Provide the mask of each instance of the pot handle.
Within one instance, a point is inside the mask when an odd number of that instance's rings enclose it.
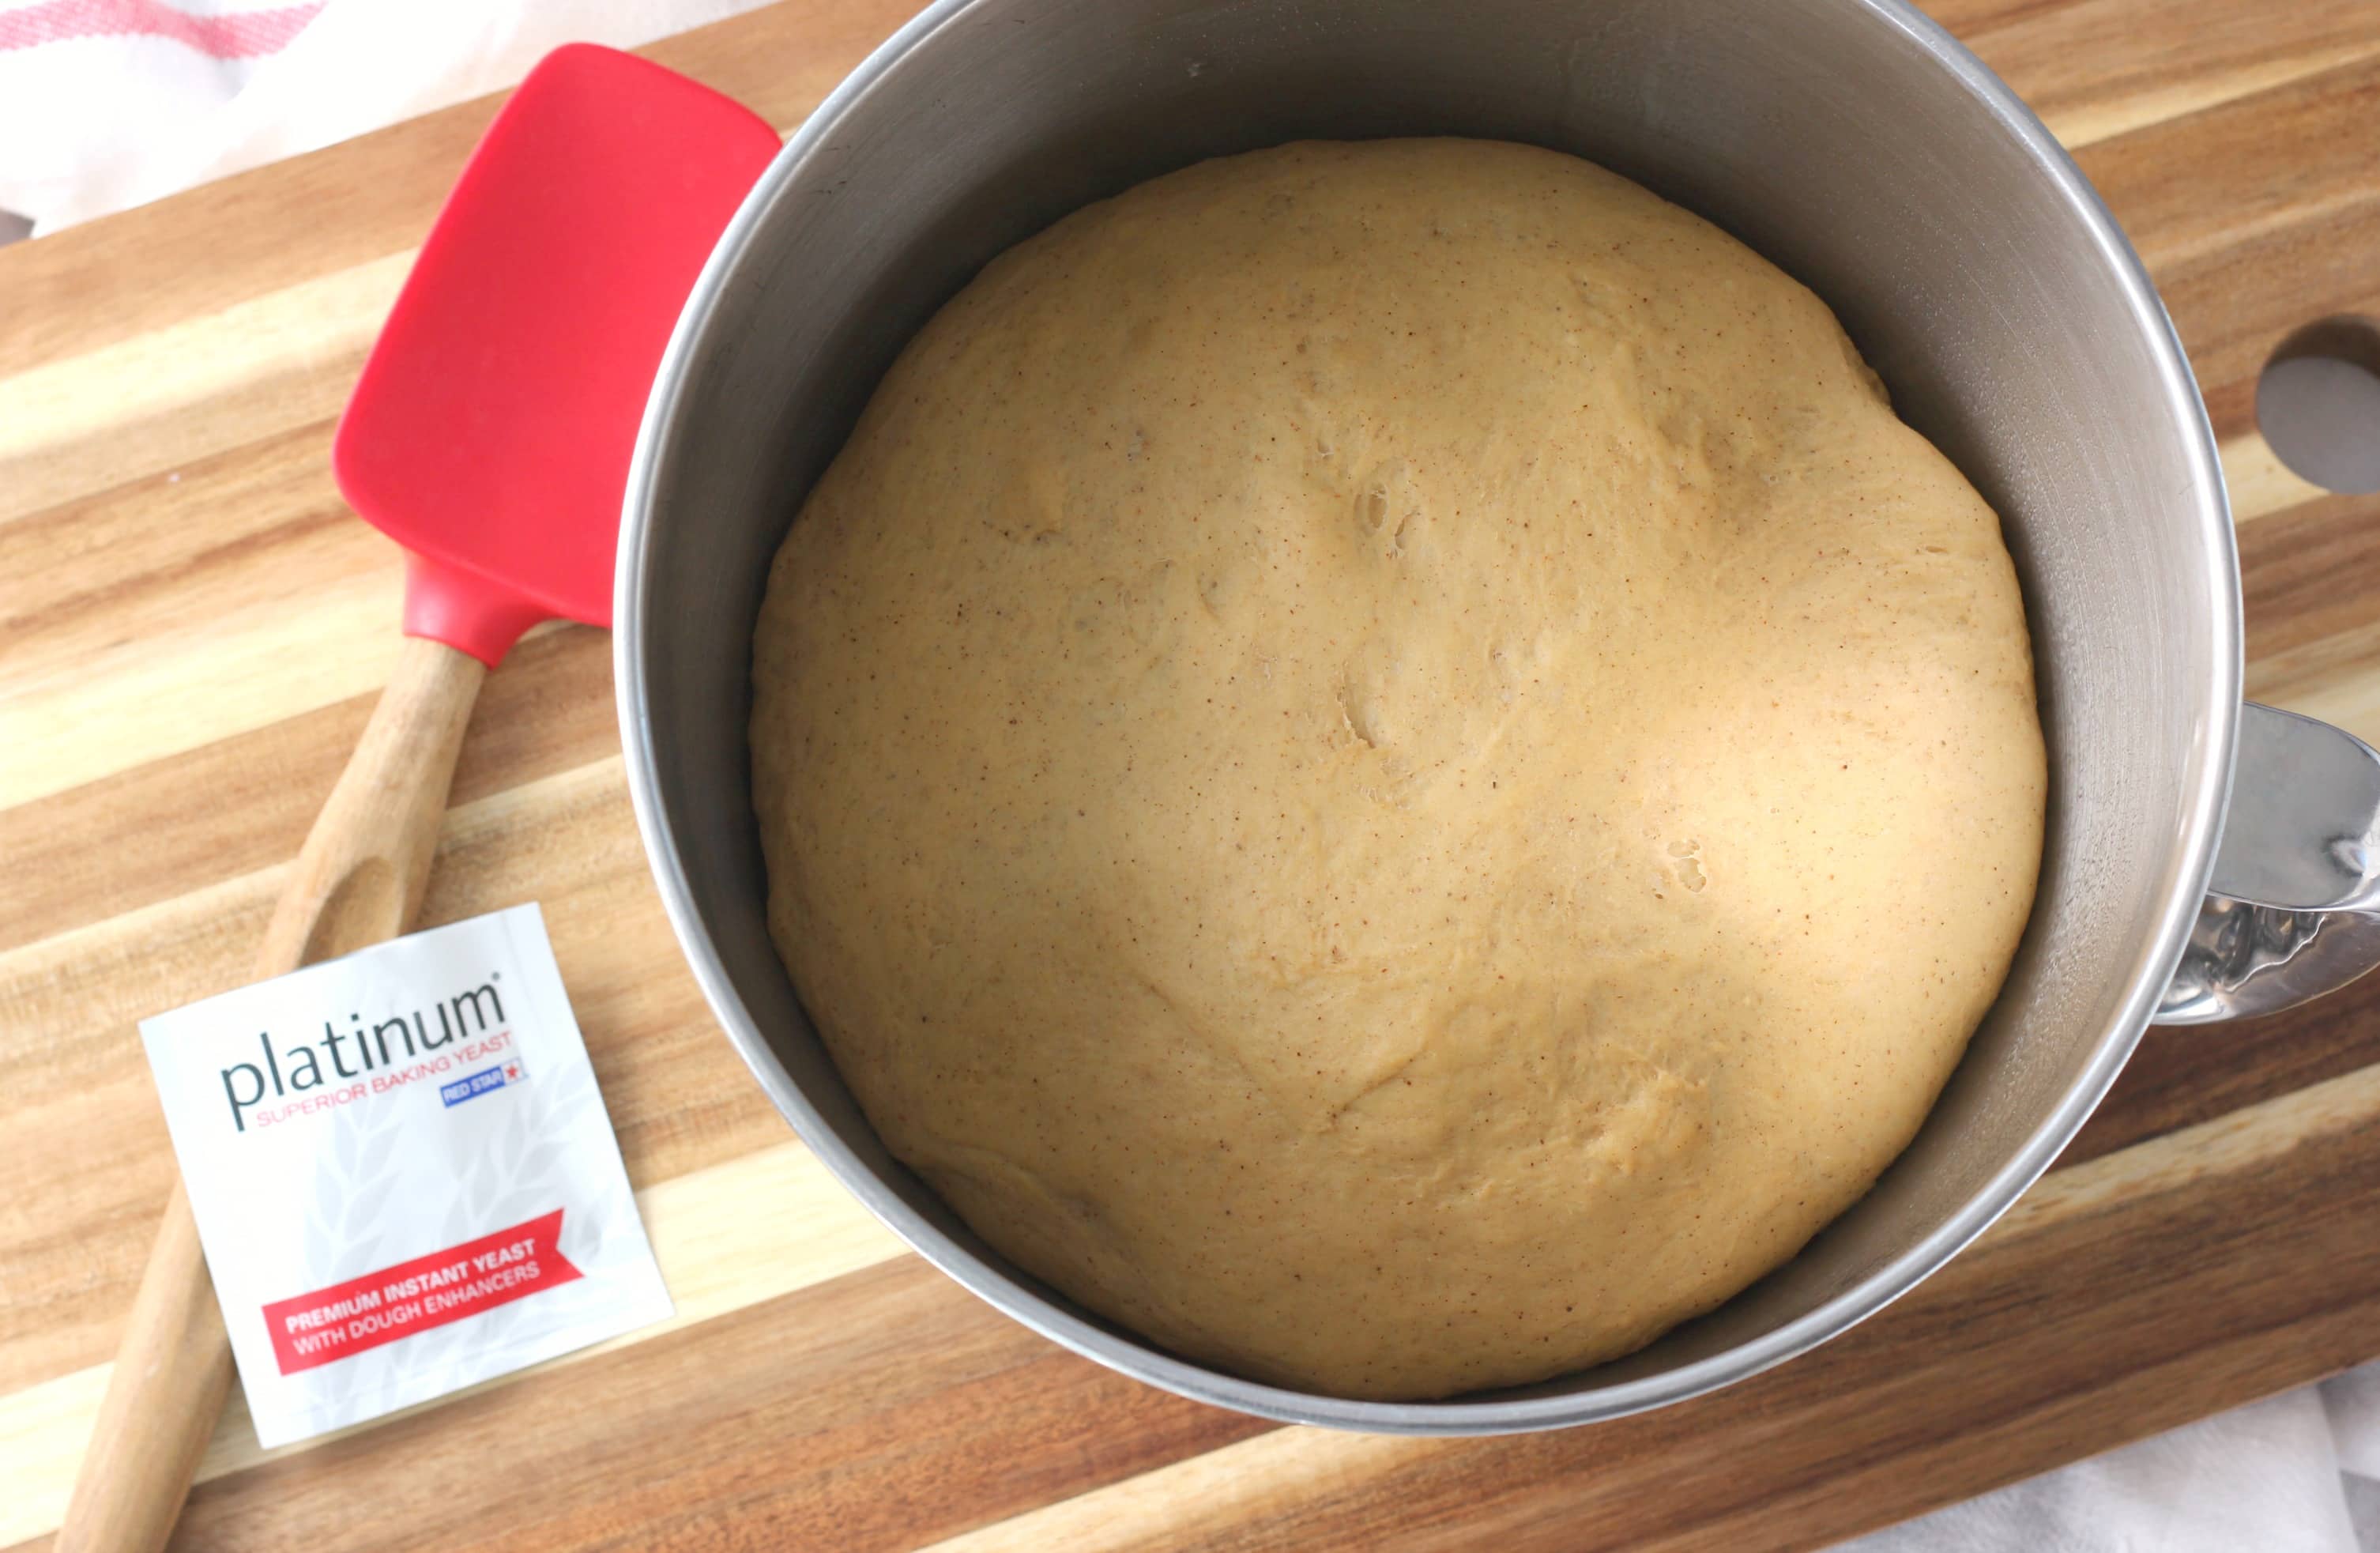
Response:
[[[2326,722],[2249,702],[2242,709],[2229,807],[2208,894],[2154,1022],[2160,1025],[2206,1024],[2277,1012],[2336,989],[2380,965],[2380,751]]]

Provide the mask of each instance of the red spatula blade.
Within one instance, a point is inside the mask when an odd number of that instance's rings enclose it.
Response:
[[[551,616],[608,625],[617,525],[634,437],[662,352],[687,293],[724,224],[779,147],[774,130],[743,106],[663,67],[611,49],[573,43],[541,60],[495,118],[443,206],[363,370],[337,431],[332,458],[341,490],[357,511],[411,552],[405,630],[448,643],[493,666],[528,625]]]

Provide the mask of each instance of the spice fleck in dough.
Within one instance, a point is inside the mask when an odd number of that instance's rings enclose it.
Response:
[[[1714,226],[1582,160],[1505,143],[1415,140],[1292,146],[1195,166],[1075,213],[991,263],[901,355],[775,559],[755,648],[754,764],[774,938],[843,1074],[883,1138],[999,1250],[1085,1304],[1191,1356],[1267,1380],[1360,1398],[1422,1398],[1547,1377],[1631,1351],[1770,1270],[1860,1195],[1912,1135],[1998,987],[2030,910],[2046,782],[2021,599],[1994,513],[1943,456],[1901,421],[1821,301]]]

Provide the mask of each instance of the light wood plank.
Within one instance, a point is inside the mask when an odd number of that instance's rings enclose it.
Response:
[[[26,686],[0,701],[0,744],[18,755],[0,770],[0,807],[22,805],[116,774],[138,763],[188,750],[371,691],[384,683],[401,644],[402,572],[378,556],[343,576],[324,571],[284,576],[279,595],[178,631],[160,631],[95,654],[77,673]]]
[[[36,802],[0,810],[0,855],[12,864],[11,888],[0,893],[0,952],[291,857],[359,734],[373,699],[367,694],[155,759]],[[451,793],[458,807],[507,788],[613,757],[620,747],[612,705],[608,633],[576,626],[535,633],[514,650],[483,692]],[[93,846],[91,837],[125,833],[142,836],[141,847]]]
[[[0,522],[130,479],[163,472],[254,439],[259,430],[335,417],[413,261],[408,249],[197,317],[0,378]]]
[[[2289,469],[2259,431],[2252,430],[2221,443],[2218,450],[2235,523],[2239,525],[2325,500],[2330,493]]]

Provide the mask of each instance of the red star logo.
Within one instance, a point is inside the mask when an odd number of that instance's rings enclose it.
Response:
[[[507,1064],[504,1071],[508,1081],[517,1080],[520,1075],[517,1064]]]

